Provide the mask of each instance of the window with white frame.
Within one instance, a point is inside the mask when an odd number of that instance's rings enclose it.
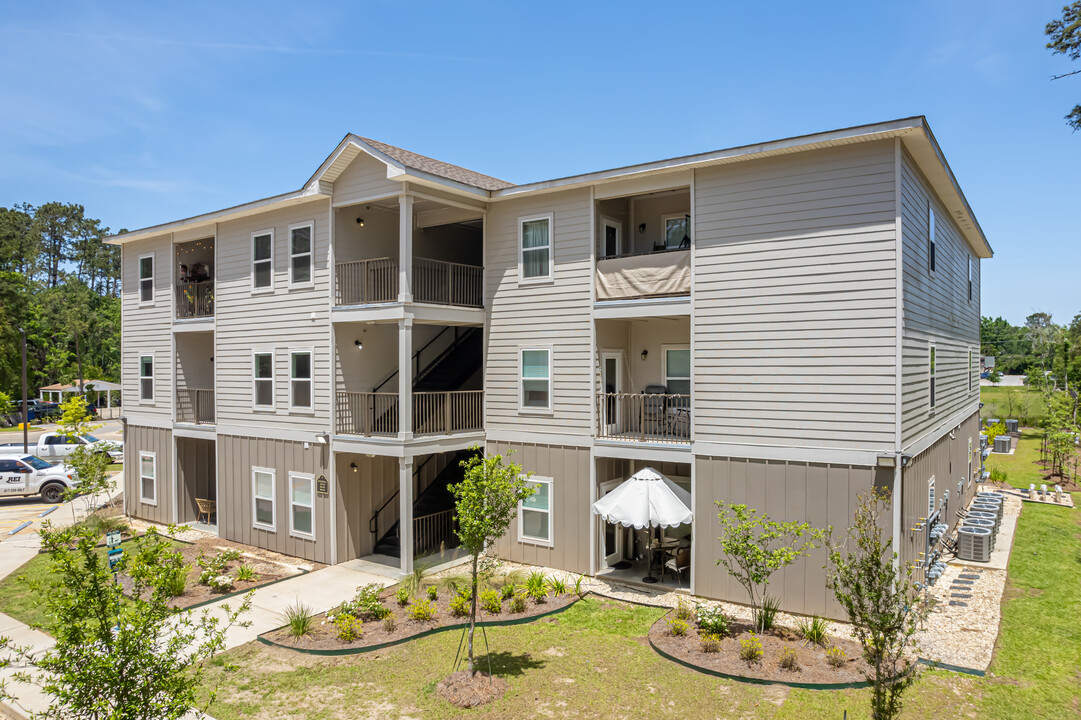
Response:
[[[275,471],[267,468],[254,467],[252,476],[253,490],[253,524],[255,528],[267,530],[272,532],[276,530],[275,513]]]
[[[312,246],[313,224],[290,227],[290,284],[295,285],[312,284]]]
[[[928,482],[928,505],[927,518],[929,519],[934,513],[936,508],[935,503],[935,476],[931,476]]]
[[[929,407],[933,410],[936,403],[936,348],[934,344],[929,345]]]
[[[927,215],[928,219],[928,253],[929,271],[934,272],[936,268],[936,238],[935,215],[933,207],[930,201],[928,201]]]
[[[535,488],[535,492],[527,499],[519,503],[518,534],[519,540],[548,545],[552,545],[552,479],[543,477],[531,477],[526,482],[527,486]]]
[[[974,365],[974,352],[971,348],[968,352],[968,390],[970,393],[973,391],[975,370]]]
[[[690,366],[690,351],[689,346],[665,346],[664,351],[664,368],[665,384],[669,394],[689,395],[691,389]]]
[[[290,403],[292,408],[303,409],[309,409],[313,408],[312,391],[312,351],[292,351],[290,362]]]
[[[139,300],[140,304],[151,303],[154,301],[154,265],[155,261],[153,253],[140,256],[138,261],[139,275]]]
[[[535,409],[551,409],[551,350],[547,348],[527,348],[521,350],[520,361],[521,407]]]
[[[690,239],[690,220],[689,215],[681,214],[664,215],[663,218],[665,249],[677,249],[683,247],[689,247]]]
[[[968,440],[968,469],[967,478],[969,483],[973,482],[974,472],[974,464],[973,441],[971,437]]]
[[[253,357],[253,403],[256,408],[274,408],[274,391],[273,362],[274,356],[272,352],[254,352]]]
[[[256,290],[267,289],[272,289],[273,285],[273,230],[252,233],[252,288]]]
[[[139,483],[140,501],[147,504],[156,505],[156,454],[152,452],[140,452],[139,457]]]
[[[519,243],[520,255],[519,259],[520,279],[525,280],[547,279],[552,277],[552,244],[551,239],[553,215],[547,215],[519,219]]]
[[[142,355],[139,360],[139,376],[140,400],[154,401],[154,359],[152,355]]]
[[[290,473],[290,533],[301,537],[314,538],[314,476],[297,473]]]
[[[967,294],[967,299],[971,302],[973,298],[973,279],[974,263],[973,258],[969,255],[967,267],[968,269]]]

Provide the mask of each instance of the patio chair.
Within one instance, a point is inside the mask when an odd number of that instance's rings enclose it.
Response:
[[[674,557],[665,562],[664,571],[675,574],[680,588],[682,588],[682,572],[689,570],[690,564],[690,549],[686,548],[678,551]]]
[[[642,433],[661,434],[666,426],[666,409],[665,396],[667,392],[667,387],[663,385],[647,385],[643,392],[643,424]]]
[[[196,498],[197,512],[196,522],[205,517],[206,524],[211,524],[210,519],[212,515],[216,515],[216,501],[207,499]]]

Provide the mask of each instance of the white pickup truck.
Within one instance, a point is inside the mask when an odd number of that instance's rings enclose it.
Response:
[[[62,500],[64,491],[67,487],[77,485],[77,474],[71,469],[63,465],[53,465],[33,455],[26,455],[19,453],[0,453],[0,497],[16,497],[40,494],[43,500],[50,503],[57,503]]]
[[[30,454],[49,460],[59,460],[65,458],[76,448],[82,445],[89,445],[93,448],[109,454],[115,461],[122,461],[123,452],[119,444],[105,440],[101,440],[89,434],[76,437],[71,437],[55,432],[49,432],[41,435],[35,443],[31,443],[27,449]],[[22,452],[23,446],[22,442],[0,444],[0,453],[13,453]]]

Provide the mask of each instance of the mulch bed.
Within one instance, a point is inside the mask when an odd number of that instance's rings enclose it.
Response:
[[[824,684],[843,684],[866,681],[864,671],[867,667],[862,658],[859,644],[851,640],[829,637],[826,647],[811,647],[794,633],[784,628],[775,629],[759,636],[763,651],[761,661],[750,665],[739,657],[740,641],[747,638],[752,626],[732,621],[730,634],[722,639],[720,652],[706,653],[701,650],[699,632],[693,625],[684,637],[669,634],[667,622],[672,612],[654,623],[649,632],[649,640],[659,649],[672,657],[706,670],[768,682]],[[838,668],[831,667],[826,661],[826,650],[831,646],[841,647],[846,656],[846,663]],[[777,664],[782,652],[787,649],[797,652],[800,670],[783,669]]]
[[[434,618],[430,621],[420,621],[411,619],[409,614],[412,604],[400,608],[394,596],[395,586],[384,590],[381,594],[384,605],[391,610],[391,616],[395,618],[395,630],[387,631],[382,620],[364,620],[361,637],[349,643],[339,639],[334,625],[326,620],[326,613],[315,616],[313,630],[300,638],[291,637],[287,628],[280,628],[266,633],[260,637],[275,644],[307,650],[327,651],[356,649],[396,642],[430,631],[452,626],[468,625],[469,617],[454,616],[449,609],[449,602],[453,596],[449,590],[440,589]],[[563,609],[579,598],[573,593],[567,593],[557,597],[550,592],[545,602],[537,603],[530,599],[526,599],[526,610],[521,613],[510,613],[510,600],[503,601],[500,614],[485,613],[478,605],[477,622],[504,622],[535,617]]]
[[[447,678],[437,684],[436,691],[438,695],[457,707],[464,708],[476,707],[492,701],[502,696],[508,687],[507,681],[502,678],[489,676],[485,673],[477,672],[471,677],[467,671],[460,671],[452,674]]]

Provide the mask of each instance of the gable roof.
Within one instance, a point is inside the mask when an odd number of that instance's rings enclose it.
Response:
[[[405,167],[410,168],[489,191],[493,191],[513,187],[512,183],[422,155],[391,145],[371,139],[360,137],[359,139],[386,156],[395,160]]]

